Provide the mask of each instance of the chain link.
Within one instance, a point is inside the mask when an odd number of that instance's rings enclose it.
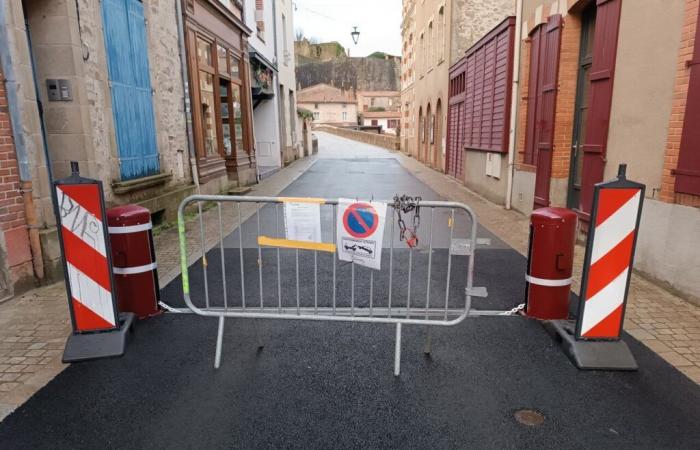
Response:
[[[398,218],[399,233],[400,241],[405,241],[410,248],[415,248],[418,244],[418,228],[420,224],[420,201],[423,199],[419,196],[415,197],[408,196],[404,194],[400,197],[397,195],[394,196],[393,208],[397,212]],[[413,228],[411,229],[407,227],[404,220],[403,221],[402,212],[406,214],[414,210],[413,223]]]
[[[518,305],[507,311],[505,311],[499,314],[499,315],[508,316],[516,314],[524,309],[526,305],[525,303],[522,303]]]

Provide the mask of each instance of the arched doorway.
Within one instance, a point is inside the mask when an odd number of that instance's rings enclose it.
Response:
[[[425,130],[422,106],[420,106],[418,114],[418,132],[416,137],[417,139],[417,144],[413,153],[412,151],[412,156],[417,159],[419,159],[420,151],[421,153],[422,146],[425,141],[424,134]]]
[[[432,163],[432,167],[439,170],[442,170],[442,166],[441,162],[442,156],[442,110],[441,99],[438,99],[437,102],[434,116],[434,136],[433,154]]]
[[[432,128],[434,118],[431,114],[431,106],[429,102],[426,109],[425,132],[426,137],[424,146],[421,150],[421,156],[420,160],[427,165],[430,152],[433,142],[434,138],[433,127]]]

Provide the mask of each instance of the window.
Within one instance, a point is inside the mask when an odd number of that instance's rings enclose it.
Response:
[[[289,65],[288,64],[290,57],[290,53],[288,49],[287,26],[286,18],[283,13],[281,17],[282,23],[283,45],[283,60],[285,65]]]
[[[375,106],[375,99],[373,96],[370,100],[370,106],[373,107]]]
[[[423,75],[425,71],[425,48],[424,35],[425,34],[421,33],[420,38],[420,49],[421,55],[419,59],[418,66],[420,76],[421,75]]]
[[[205,154],[208,156],[214,155],[219,153],[218,142],[214,96],[213,75],[200,70],[200,92],[202,115],[202,122]]]
[[[314,104],[314,109],[318,109],[319,108],[319,104],[317,103]]]
[[[506,19],[468,50],[460,62],[454,65],[450,77],[451,81],[450,96],[460,96],[462,100],[463,114],[457,122],[460,129],[460,139],[463,139],[463,146],[473,150],[507,152],[511,83],[512,74],[509,68],[512,57],[511,49],[514,36],[514,19]]]
[[[313,112],[313,119],[315,120],[319,120],[320,116],[320,113],[318,112]]]
[[[346,109],[347,108],[347,104],[343,103],[342,106],[343,109]]]
[[[246,100],[241,95],[245,91],[243,81],[240,77],[241,72],[241,60],[226,46],[193,33],[192,35],[195,43],[197,64],[196,73],[198,77],[197,84],[200,102],[197,128],[201,131],[197,146],[199,157],[204,158],[219,156],[226,158],[236,158],[236,152],[247,152],[249,149],[247,133],[247,122],[242,110]]]
[[[257,36],[262,40],[264,40],[264,33],[265,27],[263,9],[264,4],[264,0],[255,0],[255,16]]]
[[[446,29],[446,18],[444,12],[444,6],[441,6],[439,10],[438,27],[438,60],[443,62],[446,43],[445,39]]]
[[[343,111],[342,114],[342,119],[343,121],[347,121],[347,111]]]
[[[434,54],[433,50],[435,41],[434,36],[433,23],[432,20],[429,24],[428,42],[427,59],[428,63],[428,67],[432,68],[433,64]]]
[[[693,64],[689,66],[690,72],[682,132],[681,133],[680,150],[677,167],[675,171],[675,181],[674,188],[675,192],[697,195],[700,195],[700,131],[698,125],[700,121],[700,70],[698,64]],[[700,61],[700,22],[699,20],[695,34],[695,40],[693,62]]]

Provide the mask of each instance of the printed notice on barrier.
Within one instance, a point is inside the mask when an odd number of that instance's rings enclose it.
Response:
[[[321,231],[320,204],[316,203],[288,202],[284,202],[284,208],[285,228],[286,238],[290,240],[318,242],[321,242]]]
[[[338,204],[337,229],[337,236],[338,258],[343,261],[350,261],[369,268],[380,270],[381,264],[381,257],[384,229],[386,218],[387,203],[361,202],[345,199],[339,199]]]

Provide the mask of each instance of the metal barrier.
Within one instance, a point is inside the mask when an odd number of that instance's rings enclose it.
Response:
[[[428,325],[425,353],[431,352],[430,326],[454,326],[470,315],[508,315],[508,311],[471,311],[472,297],[487,297],[486,288],[473,288],[475,250],[477,243],[477,218],[472,209],[462,203],[443,201],[420,201],[420,209],[428,212],[428,229],[422,233],[422,248],[397,247],[397,209],[389,200],[385,231],[382,270],[378,271],[339,261],[334,248],[338,199],[299,199],[279,197],[250,197],[214,195],[194,195],[183,200],[178,210],[178,221],[184,301],[194,314],[219,318],[214,368],[220,365],[225,318],[275,319],[361,322],[396,324],[394,374],[399,376],[402,325]],[[279,241],[285,237],[284,222],[280,220],[280,203],[311,200],[321,205],[322,239],[327,247],[307,247],[297,241],[297,247],[279,246]],[[199,208],[199,230],[201,259],[190,268],[188,262],[185,210],[192,203]],[[207,240],[202,211],[212,207],[218,209],[218,253],[213,246],[207,256]],[[239,225],[226,237],[224,231],[224,217],[236,217]],[[194,293],[190,281],[190,271],[201,265],[202,272]],[[242,204],[253,204],[255,211],[248,221],[243,221]]]

